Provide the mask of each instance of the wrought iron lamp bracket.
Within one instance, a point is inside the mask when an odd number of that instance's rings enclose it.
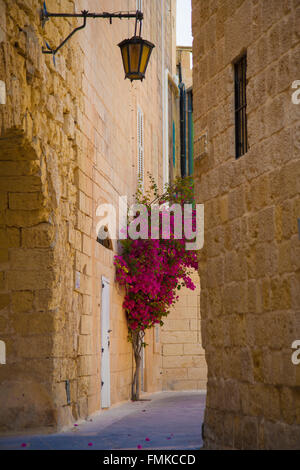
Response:
[[[141,31],[143,17],[143,13],[141,11],[137,11],[134,13],[121,13],[123,12],[111,13],[106,12],[98,13],[91,13],[84,9],[81,13],[48,13],[45,2],[44,3],[40,15],[42,26],[43,28],[48,20],[53,17],[60,18],[83,18],[84,20],[82,25],[76,28],[63,40],[59,46],[54,49],[52,49],[46,41],[46,50],[43,46],[42,53],[47,54],[52,54],[54,59],[55,54],[59,51],[70,38],[78,31],[85,28],[87,20],[87,18],[98,18],[109,19],[111,25],[114,18],[119,19],[125,19],[136,18],[136,28],[138,20],[140,23],[140,35]]]
[[[82,25],[76,28],[63,40],[59,46],[54,49],[51,48],[47,42],[46,41],[46,45],[47,49],[43,48],[42,49],[42,53],[47,54],[51,54],[54,56],[73,35],[78,31],[85,28],[86,24],[87,16],[85,15],[89,12],[85,11],[82,11],[82,16],[84,19],[84,21]],[[41,21],[45,21],[44,22],[49,20],[49,18],[45,18],[47,19]]]

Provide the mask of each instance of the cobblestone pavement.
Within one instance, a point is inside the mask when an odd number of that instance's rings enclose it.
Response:
[[[202,445],[201,431],[205,407],[205,393],[200,391],[188,391],[186,392],[165,392],[143,395],[144,401],[130,402],[116,406],[108,410],[94,415],[84,421],[79,421],[71,428],[57,434],[39,435],[29,435],[13,437],[0,437],[0,449],[41,450],[113,450],[140,449],[193,450],[200,449]]]

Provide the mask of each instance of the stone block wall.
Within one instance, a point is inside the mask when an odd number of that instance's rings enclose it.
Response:
[[[6,365],[0,368],[0,392],[2,405],[0,413],[0,430],[5,431],[36,427],[43,428],[68,423],[73,416],[77,417],[75,384],[76,372],[77,341],[75,335],[79,313],[76,295],[72,298],[67,292],[73,292],[73,271],[74,249],[68,242],[70,224],[75,223],[76,184],[73,177],[76,151],[75,134],[68,131],[67,124],[79,109],[81,96],[76,96],[75,87],[80,88],[82,68],[74,63],[74,53],[69,48],[67,65],[61,60],[56,69],[51,59],[41,56],[42,32],[37,18],[41,2],[8,2],[0,1],[0,79],[5,85],[5,98],[0,106],[0,139],[1,249],[1,338],[6,344]],[[49,40],[54,42],[70,25],[64,19],[56,28],[55,23],[50,27]],[[67,406],[65,380],[69,380],[71,385],[71,403]],[[66,79],[68,73],[72,80],[74,91]],[[66,7],[69,12],[73,3],[67,2]]]
[[[162,384],[163,390],[189,390],[206,389],[207,375],[207,368],[204,354],[204,350],[201,345],[200,314],[200,285],[198,273],[194,271],[192,279],[196,287],[194,291],[184,288],[179,292],[179,301],[172,309],[169,315],[164,322],[161,334],[162,356]]]
[[[53,225],[49,222],[50,212],[46,205],[47,199],[43,193],[41,177],[37,174],[39,167],[35,152],[24,142],[24,137],[20,134],[11,132],[0,139],[0,185],[1,191],[0,232],[0,261],[1,265],[0,324],[1,338],[5,341],[8,366],[3,364],[0,369],[1,388],[0,393],[2,406],[0,412],[1,430],[11,427],[13,422],[16,427],[29,427],[35,419],[43,426],[50,425],[55,419],[51,398],[51,390],[54,367],[52,355],[53,345],[52,336],[55,330],[56,313],[51,289],[57,278],[54,268],[55,251],[52,246],[54,239]]]
[[[0,0],[0,295],[0,337],[7,345],[7,364],[0,366],[0,399],[6,406],[0,408],[0,430],[4,432],[40,427],[54,429],[67,425],[100,409],[101,379],[101,344],[100,337],[101,275],[109,279],[111,292],[111,404],[129,399],[133,367],[131,346],[127,341],[126,317],[122,309],[123,293],[115,284],[113,261],[116,243],[112,252],[96,242],[97,208],[100,203],[111,203],[118,207],[119,196],[127,196],[130,204],[137,185],[137,105],[143,109],[145,118],[145,173],[156,168],[157,175],[162,175],[162,83],[162,47],[164,43],[166,66],[171,69],[172,51],[171,30],[170,1],[162,3],[165,13],[165,38],[161,38],[161,7],[146,1],[143,35],[156,44],[144,83],[131,84],[125,79],[118,42],[134,34],[134,21],[89,20],[85,29],[77,33],[60,51],[54,64],[51,56],[43,55],[41,50],[45,40],[54,48],[82,20],[70,19],[50,19],[43,30],[39,19],[43,0]],[[114,2],[90,0],[71,1],[47,0],[48,12],[107,11],[135,10],[136,0]],[[152,348],[148,388],[155,391],[160,388],[160,353]],[[67,385],[71,391],[68,402]]]
[[[195,168],[197,203],[205,203],[205,246],[199,254],[200,265],[202,334],[208,368],[208,390],[204,432],[206,448],[263,449],[297,449],[300,444],[300,367],[292,364],[292,342],[300,338],[300,276],[299,253],[300,245],[297,222],[300,215],[300,157],[299,132],[300,106],[292,103],[292,83],[300,78],[300,39],[299,30],[300,4],[298,0],[193,0],[194,71]],[[247,106],[249,151],[237,161],[235,157],[234,62],[247,51]],[[200,146],[200,136],[206,133],[208,137],[207,153]]]

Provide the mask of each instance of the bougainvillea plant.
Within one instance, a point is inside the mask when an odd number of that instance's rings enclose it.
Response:
[[[171,184],[167,185],[163,194],[159,194],[158,188],[152,176],[149,174],[150,185],[148,191],[144,192],[140,185],[135,195],[136,203],[143,206],[147,212],[145,224],[140,224],[140,230],[141,238],[135,239],[128,238],[120,241],[122,248],[122,254],[115,257],[114,262],[116,269],[116,280],[120,285],[125,287],[125,296],[123,306],[126,313],[129,333],[128,338],[132,343],[136,366],[132,386],[132,400],[139,400],[140,392],[140,372],[142,348],[146,346],[144,339],[146,330],[156,325],[163,325],[163,320],[168,314],[178,299],[178,291],[184,286],[194,291],[195,287],[190,277],[190,268],[197,269],[197,256],[195,251],[186,250],[186,242],[191,236],[191,232],[195,233],[196,225],[195,210],[192,205],[193,197],[193,183],[191,178],[178,178]],[[182,209],[180,222],[172,209],[174,204]],[[154,225],[151,215],[155,207],[159,209],[158,216]],[[184,210],[186,203],[191,208],[190,217],[186,217]],[[127,231],[135,218],[127,216]],[[182,230],[183,235],[178,236],[178,224]],[[145,225],[148,232],[145,238]],[[135,215],[140,216],[140,211]]]

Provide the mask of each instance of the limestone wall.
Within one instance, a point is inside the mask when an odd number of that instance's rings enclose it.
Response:
[[[201,345],[200,310],[200,285],[198,273],[196,272],[192,275],[192,279],[196,287],[194,291],[184,288],[179,293],[179,301],[171,310],[169,315],[164,322],[161,335],[162,351],[162,384],[163,390],[189,390],[206,389],[207,373],[207,368],[203,349]]]
[[[193,84],[191,61],[192,51],[192,47],[186,46],[177,46],[176,51],[177,60],[176,58],[177,65],[181,64],[182,80],[185,85],[186,90],[188,90]]]
[[[37,15],[39,3],[7,2],[0,1],[0,16],[0,78],[5,84],[6,96],[0,107],[1,137],[0,141],[1,237],[1,335],[7,346],[7,364],[1,367],[1,409],[0,414],[1,430],[51,426],[67,421],[72,414],[75,401],[73,385],[71,381],[72,405],[66,407],[65,379],[74,380],[76,373],[77,339],[75,335],[79,318],[78,297],[69,295],[73,290],[73,273],[74,249],[68,242],[70,224],[75,224],[76,190],[74,176],[77,147],[75,140],[75,128],[73,119],[73,134],[70,130],[71,119],[79,111],[81,95],[75,99],[76,89],[80,88],[82,68],[74,63],[74,55],[69,50],[68,67],[62,61],[56,70],[51,60],[41,55],[41,33]],[[64,20],[57,30],[55,26],[50,27],[49,39],[55,41],[68,26]],[[74,92],[65,80],[68,72],[74,83]]]
[[[300,3],[295,0],[247,0],[223,1],[193,0],[194,71],[195,167],[197,202],[205,204],[205,245],[200,255],[202,337],[208,365],[208,390],[204,432],[205,443],[208,448],[266,449],[279,448],[300,448],[300,366],[292,365],[292,342],[300,337],[300,291],[299,238],[297,220],[300,216],[300,163],[299,128],[300,106],[292,103],[292,83],[300,78],[300,40],[299,31]],[[249,152],[239,159],[235,158],[234,84],[233,62],[247,50],[247,84]],[[206,153],[200,138],[206,131],[209,139]]]
[[[96,207],[103,202],[117,205],[119,196],[127,195],[130,204],[137,185],[137,105],[143,109],[145,118],[145,170],[162,175],[162,134],[161,47],[164,43],[166,65],[171,70],[172,52],[170,2],[164,2],[166,28],[163,42],[161,36],[161,6],[146,1],[143,35],[156,44],[145,82],[132,85],[125,79],[118,42],[134,34],[134,21],[119,21],[89,20],[85,29],[77,33],[61,50],[54,65],[52,57],[40,53],[45,38],[53,48],[82,20],[51,19],[42,30],[39,15],[43,1],[37,0],[0,0],[0,79],[6,89],[5,101],[1,92],[0,123],[0,339],[7,343],[7,364],[0,366],[0,401],[6,405],[0,407],[0,430],[5,431],[41,427],[61,427],[100,409],[100,392],[101,349],[100,334],[101,275],[109,279],[111,288],[111,404],[130,398],[130,387],[133,370],[131,346],[127,341],[126,319],[122,307],[123,293],[114,283],[113,252],[96,242]],[[69,1],[47,0],[49,12],[72,12],[86,9],[90,11],[135,10],[135,0],[110,2],[91,0]],[[150,339],[147,387],[151,390],[160,390],[160,353],[153,346]],[[70,399],[67,403],[66,384],[70,386]]]

